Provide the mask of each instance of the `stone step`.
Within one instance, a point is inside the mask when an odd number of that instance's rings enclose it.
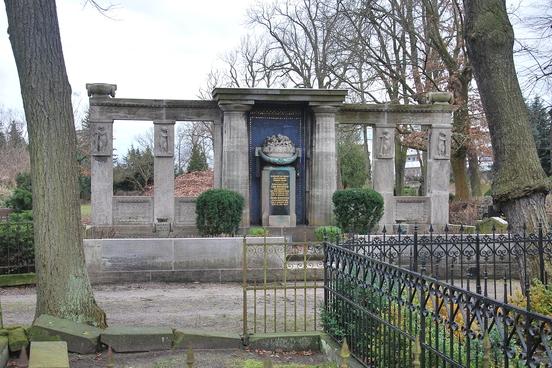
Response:
[[[36,341],[31,343],[31,348],[29,364],[29,368],[69,368],[68,349],[66,341],[58,341],[38,342]]]
[[[114,352],[138,352],[162,350],[166,350],[171,349],[173,341],[173,329],[165,327],[134,327],[117,326],[113,327],[109,327],[102,332],[101,337],[101,343],[111,347]]]
[[[94,353],[98,350],[100,335],[103,330],[87,325],[78,323],[71,321],[58,318],[44,314],[37,319],[29,331],[30,341],[66,341],[69,351],[81,354],[90,354]]]

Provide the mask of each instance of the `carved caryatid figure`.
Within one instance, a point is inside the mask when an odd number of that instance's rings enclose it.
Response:
[[[168,128],[161,128],[160,137],[160,148],[161,152],[166,153],[168,153],[169,149],[169,135]]]
[[[390,135],[389,131],[383,131],[381,135],[379,137],[379,153],[380,157],[386,157],[391,155],[391,148],[392,150]]]
[[[104,152],[107,148],[108,144],[108,139],[107,132],[104,126],[98,126],[95,132],[94,137],[94,149],[96,153],[106,153]]]
[[[446,157],[447,155],[447,136],[444,132],[440,132],[438,136],[438,140],[437,155],[440,157]]]

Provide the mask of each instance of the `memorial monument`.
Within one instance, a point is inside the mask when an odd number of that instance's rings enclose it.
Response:
[[[384,214],[381,225],[393,226],[402,223],[445,225],[448,221],[448,211],[452,106],[445,102],[423,105],[345,104],[346,90],[227,88],[215,88],[212,101],[115,98],[115,84],[87,84],[90,104],[92,193],[92,222],[95,227],[148,227],[162,221],[170,223],[172,227],[193,227],[196,223],[194,198],[175,198],[173,165],[174,143],[174,125],[176,121],[209,121],[213,123],[215,186],[239,192],[246,201],[242,219],[243,228],[255,225],[283,227],[329,225],[332,217],[332,196],[337,187],[336,124],[365,124],[373,126],[373,188],[385,197]],[[144,120],[154,122],[154,197],[113,197],[112,137],[114,120]],[[429,132],[427,168],[427,195],[422,197],[394,197],[394,143],[396,126],[403,124],[425,125]]]

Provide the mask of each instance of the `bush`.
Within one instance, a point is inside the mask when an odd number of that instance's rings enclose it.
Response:
[[[244,204],[244,200],[242,196],[235,192],[223,189],[211,189],[202,193],[196,200],[196,221],[197,227],[201,235],[206,236],[214,236],[222,234],[235,234],[238,229],[241,219]]]
[[[334,193],[332,199],[334,206],[334,213],[336,217],[337,225],[345,232],[360,233],[372,231],[383,215],[383,205],[384,207],[383,197],[375,191],[370,189],[347,189],[345,190],[339,190]]]
[[[318,241],[322,241],[326,239],[330,242],[334,243],[338,242],[342,233],[341,229],[339,227],[333,226],[321,226],[316,228],[314,232],[316,240]]]
[[[248,232],[249,237],[250,236],[257,237],[261,237],[268,236],[269,234],[269,230],[262,227],[251,227]]]
[[[0,223],[0,265],[3,266],[0,270],[0,274],[19,273],[32,272],[34,263],[34,249],[33,228],[32,223],[26,222],[30,212],[26,211],[19,214],[10,214],[10,222]]]
[[[546,285],[537,279],[534,279],[530,288],[531,306],[531,311],[550,317],[552,317],[552,285]],[[526,309],[527,307],[527,298],[520,290],[516,290],[510,298],[510,304]]]
[[[24,188],[16,188],[11,195],[6,201],[6,205],[10,208],[14,209],[17,212],[19,212],[32,209],[32,193],[28,190]]]

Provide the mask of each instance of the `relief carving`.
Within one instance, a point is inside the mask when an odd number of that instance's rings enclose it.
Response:
[[[393,148],[391,140],[391,135],[389,131],[385,129],[378,138],[379,148],[378,152],[379,156],[379,158],[391,158],[392,156],[392,150]]]
[[[109,148],[109,137],[108,132],[105,126],[97,126],[93,136],[93,140],[92,155],[110,155]]]

